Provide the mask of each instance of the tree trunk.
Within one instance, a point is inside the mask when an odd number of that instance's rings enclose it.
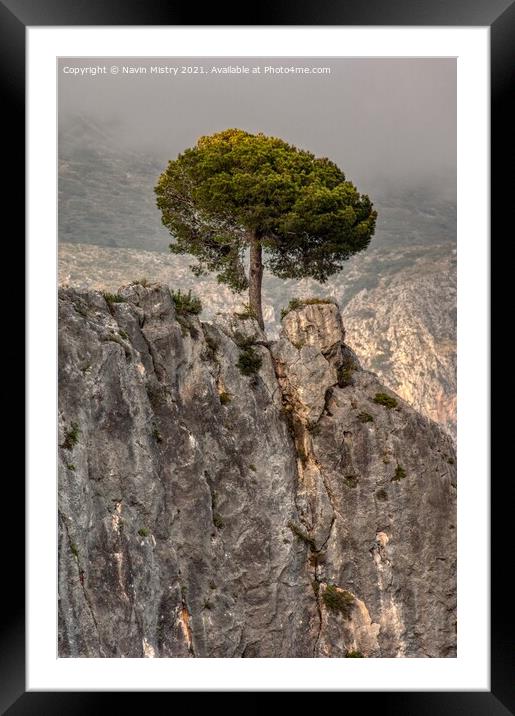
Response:
[[[251,309],[254,313],[261,328],[264,330],[264,324],[262,312],[262,305],[261,292],[263,271],[262,254],[262,249],[260,241],[256,234],[252,234],[250,238],[250,256],[249,279],[249,304]]]

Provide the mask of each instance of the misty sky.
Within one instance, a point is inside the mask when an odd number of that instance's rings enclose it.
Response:
[[[137,152],[147,152],[163,158],[163,165],[185,148],[193,145],[198,137],[231,127],[278,136],[300,147],[334,160],[361,191],[370,192],[408,187],[417,184],[429,184],[453,197],[456,172],[456,59],[335,59],[311,58],[286,58],[170,58],[142,59],[98,58],[59,60],[59,121],[64,124],[77,115],[86,115],[106,125],[113,133],[114,141]],[[227,65],[322,66],[331,68],[331,74],[303,75],[212,75],[210,67]],[[110,75],[111,65],[156,66],[203,65],[208,75]],[[85,67],[106,65],[108,74],[92,76],[64,74],[64,67]]]

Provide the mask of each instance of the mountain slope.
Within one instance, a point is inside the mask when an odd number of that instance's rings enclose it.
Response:
[[[389,279],[382,279],[376,288],[361,291],[345,307],[343,313],[344,322],[353,336],[354,347],[366,367],[376,373],[380,379],[421,412],[444,426],[454,436],[456,431],[456,268],[447,262],[442,261],[413,267]]]

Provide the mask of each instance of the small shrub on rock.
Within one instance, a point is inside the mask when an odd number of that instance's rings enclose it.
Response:
[[[121,303],[126,302],[125,298],[118,294],[107,292],[103,292],[103,296],[106,301],[109,305],[116,303]]]
[[[354,601],[353,595],[349,591],[339,589],[333,584],[328,584],[323,591],[322,598],[325,605],[331,611],[341,613],[347,620],[350,616]]]
[[[78,424],[76,422],[72,422],[70,427],[65,433],[65,437],[64,441],[61,446],[62,447],[67,450],[71,450],[79,441],[79,436],[80,432]]]
[[[242,375],[249,376],[256,374],[259,370],[262,364],[262,359],[251,346],[247,346],[241,351],[238,359],[237,366],[242,374]]]
[[[395,471],[394,475],[391,479],[391,481],[400,481],[400,480],[405,478],[406,476],[406,472],[403,467],[398,464]]]
[[[395,408],[398,404],[397,400],[391,396],[385,393],[381,392],[375,395],[373,399],[375,403],[383,406],[389,409]]]
[[[197,315],[201,313],[202,309],[202,304],[199,298],[193,295],[190,289],[186,295],[186,293],[182,293],[180,289],[177,291],[171,291],[170,293],[177,313],[181,315]]]

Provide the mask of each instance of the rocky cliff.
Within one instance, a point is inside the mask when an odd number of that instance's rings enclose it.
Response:
[[[457,392],[456,369],[456,267],[454,261],[434,261],[402,271],[387,279],[382,278],[377,287],[360,291],[345,307],[342,314],[345,325],[353,338],[353,346],[365,366],[376,373],[380,379],[415,408],[441,425],[452,435],[456,437],[456,398]]]
[[[344,323],[352,335],[353,347],[365,367],[377,373],[381,381],[423,414],[439,423],[452,435],[456,435],[456,266],[455,253],[450,252],[443,258],[433,255],[417,258],[417,252],[382,252],[371,247],[368,251],[350,259],[343,274],[322,285],[310,279],[282,281],[265,272],[263,287],[264,317],[268,336],[278,338],[281,309],[295,296],[330,296],[342,307]],[[185,291],[192,287],[203,303],[205,320],[213,320],[219,311],[240,311],[245,297],[231,292],[227,286],[220,285],[212,275],[194,279],[190,269],[191,257],[126,248],[109,248],[92,245],[61,243],[59,247],[59,279],[61,284],[83,289],[116,291],[119,286],[145,276]]]
[[[147,657],[448,657],[456,654],[456,566],[455,562],[456,472],[453,442],[436,424],[421,416],[361,367],[347,344],[339,310],[333,303],[316,302],[291,310],[283,320],[280,340],[269,342],[254,320],[225,315],[208,324],[174,304],[167,287],[132,285],[113,295],[68,288],[59,291],[59,652],[60,656]]]

